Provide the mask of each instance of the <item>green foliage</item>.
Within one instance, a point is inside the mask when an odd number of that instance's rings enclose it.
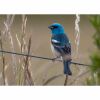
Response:
[[[94,36],[96,46],[97,44],[98,49],[100,49],[100,33],[96,33]]]
[[[96,16],[91,16],[90,19],[90,21],[94,28],[96,32],[95,33],[93,37],[94,38],[94,42],[97,47],[98,51],[97,49],[97,53],[96,51],[93,55],[92,53],[91,60],[92,64],[90,68],[91,72],[91,74],[90,78],[87,79],[87,85],[100,85],[100,16],[98,15],[94,15]]]
[[[92,72],[97,72],[97,70],[99,74],[100,72],[99,73],[100,67],[100,52],[96,52],[98,53],[94,53],[91,57],[92,64],[91,69]]]
[[[95,15],[91,17],[90,16],[90,21],[93,26],[96,30],[96,31],[100,32],[100,16],[99,15]]]
[[[90,16],[90,21],[94,28],[95,28],[96,32],[93,37],[94,37],[94,41],[98,48],[99,50],[100,48],[100,15],[96,15],[91,17]]]

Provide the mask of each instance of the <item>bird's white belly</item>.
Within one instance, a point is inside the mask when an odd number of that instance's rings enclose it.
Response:
[[[55,50],[52,44],[51,45],[51,49],[53,53],[53,54],[55,57],[59,57],[64,60],[71,60],[71,56],[72,55],[68,54],[62,56],[59,52]]]
[[[54,56],[59,57],[62,55],[57,51],[55,50],[52,44],[51,45],[51,49],[53,53]]]

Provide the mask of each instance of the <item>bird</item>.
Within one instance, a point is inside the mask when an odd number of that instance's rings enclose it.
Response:
[[[50,34],[51,32],[51,47],[52,51],[55,56],[54,60],[53,58],[54,61],[59,58],[62,58],[64,69],[64,74],[67,75],[72,75],[71,68],[70,70],[71,59],[72,61],[71,56],[71,44],[67,35],[64,30],[63,24],[62,26],[60,23],[54,23],[48,26],[50,27],[47,27],[51,30]]]

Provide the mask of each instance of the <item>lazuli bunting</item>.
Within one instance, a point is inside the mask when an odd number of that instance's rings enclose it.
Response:
[[[69,40],[67,36],[64,31],[64,27],[60,24],[58,23],[54,23],[48,27],[51,31],[52,36],[51,39],[52,50],[56,57],[57,58],[62,58],[64,66],[64,74],[68,75],[72,75],[72,73],[70,69],[71,57],[71,45]]]

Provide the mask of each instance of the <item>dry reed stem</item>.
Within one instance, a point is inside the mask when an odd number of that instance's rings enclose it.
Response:
[[[17,34],[16,33],[16,37],[19,47],[20,48],[21,48],[21,44]]]
[[[46,85],[55,79],[59,78],[59,77],[63,76],[63,74],[59,74],[59,75],[54,76],[50,78],[43,83],[43,85]]]
[[[25,53],[26,51],[27,46],[26,48],[25,36],[26,34],[26,29],[27,17],[24,15],[22,15],[22,29],[21,42],[21,53]],[[22,83],[20,84],[25,84],[25,75],[24,77],[25,73],[24,75],[25,71],[25,66],[24,68],[25,64],[24,66],[25,62],[25,57],[21,57],[20,60],[22,62],[21,66],[22,65],[21,67],[22,71],[20,72],[22,77]]]
[[[3,52],[2,53],[2,58],[3,68],[2,73],[3,81],[3,85],[6,85],[5,78],[5,58]],[[0,42],[1,50],[3,50],[3,45],[2,41],[1,30],[0,33]]]
[[[24,78],[24,83],[26,86],[26,81],[28,81],[29,85],[34,85],[34,84],[31,74],[29,70],[29,56],[28,56],[27,56],[25,60],[25,65]],[[30,54],[31,42],[31,37],[30,37],[28,45],[28,55],[29,55]]]
[[[4,21],[5,28],[4,33],[6,33],[9,39],[11,46],[10,46],[12,51],[14,52],[15,51],[14,48],[14,44],[12,35],[10,29],[11,31],[11,27],[13,23],[14,17],[14,15],[7,15],[7,18],[5,22]],[[15,55],[12,55],[12,61],[13,65],[12,63],[13,67],[13,71],[16,79],[16,67],[17,63],[16,65],[16,59]]]
[[[27,81],[29,83],[27,84],[34,85],[34,83],[32,79],[31,74],[28,68],[31,64],[29,60],[29,57],[28,56],[26,57],[21,56],[19,60],[19,63],[20,65],[18,69],[18,80],[17,80],[19,85],[23,85],[22,84],[26,85]],[[29,42],[28,47],[27,47],[25,39],[26,33],[26,29],[27,17],[24,15],[22,15],[22,30],[21,39],[21,43],[17,35],[16,36],[17,41],[20,48],[21,53],[26,53],[28,50],[28,55],[30,52],[31,43],[31,39],[30,37]]]
[[[22,85],[22,70],[23,72],[22,68],[21,63],[19,58],[19,65],[17,69],[17,78],[16,82],[18,83],[15,84],[19,85]]]
[[[27,17],[24,15],[22,15],[22,34],[23,32],[21,39],[21,52],[24,52],[26,48],[25,36],[26,34],[25,30],[26,30]]]
[[[22,56],[18,61],[19,65],[17,69],[17,85],[22,85],[22,79],[23,77],[22,78],[23,67],[21,66],[23,66],[21,62],[24,62],[22,60]],[[21,51],[21,43],[16,33],[16,39],[18,43],[19,48]]]
[[[27,18],[25,15],[22,15],[22,28],[21,41],[19,39],[16,33],[16,37],[20,50],[21,53],[25,53],[27,48],[25,40],[26,31],[25,33],[26,28]],[[25,67],[24,63],[25,61],[25,57],[21,56],[19,59],[19,66],[17,70],[17,84],[19,85],[23,85],[24,83],[24,65]]]
[[[64,81],[64,86],[66,86],[68,82],[68,75],[66,75],[65,82]]]

